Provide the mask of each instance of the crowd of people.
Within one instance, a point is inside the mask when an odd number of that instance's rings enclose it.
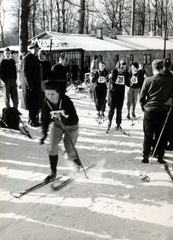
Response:
[[[110,129],[115,115],[116,130],[122,130],[121,124],[122,122],[122,110],[124,105],[125,93],[125,89],[127,86],[127,119],[136,118],[136,105],[139,100],[141,106],[141,110],[144,111],[143,126],[144,135],[142,163],[149,163],[149,158],[153,147],[155,147],[169,110],[173,105],[173,75],[171,71],[171,61],[168,59],[157,59],[152,62],[152,66],[153,76],[148,76],[143,64],[134,61],[129,68],[126,59],[120,59],[117,63],[114,69],[109,72],[106,68],[106,63],[102,61],[98,61],[97,55],[95,55],[91,63],[89,76],[90,95],[94,102],[98,119],[105,116],[106,102],[108,106],[108,118],[107,133]],[[64,146],[69,159],[79,168],[81,164],[80,160],[76,155],[74,147],[77,141],[79,128],[78,123],[79,119],[74,105],[70,98],[66,95],[67,83],[70,74],[72,84],[76,82],[80,75],[80,70],[74,59],[71,68],[67,63],[64,53],[60,54],[58,63],[52,65],[47,59],[46,52],[40,48],[37,41],[29,46],[29,52],[21,59],[23,75],[21,83],[22,96],[21,97],[21,108],[28,110],[28,124],[34,127],[42,126],[42,136],[39,143],[43,144],[48,134],[49,126],[51,123],[50,134],[50,142],[48,151],[51,173],[46,177],[45,181],[51,181],[55,179],[58,160],[58,146],[63,136]],[[11,55],[11,50],[7,47],[4,51],[4,56],[0,64],[0,78],[4,83],[4,98],[6,108],[10,107],[10,97],[14,107],[18,109],[17,74],[15,62]],[[172,128],[173,118],[173,113],[171,112],[168,123],[165,128],[157,146],[156,152],[159,163],[164,163],[164,155],[165,149],[169,150],[173,150],[173,132]]]

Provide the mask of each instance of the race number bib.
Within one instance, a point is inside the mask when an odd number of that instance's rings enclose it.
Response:
[[[138,77],[134,76],[132,76],[130,82],[133,84],[137,84],[138,82]]]
[[[106,82],[106,78],[104,76],[100,76],[98,79],[98,82],[101,83],[105,83]]]
[[[125,83],[125,77],[122,75],[118,75],[116,80],[115,83],[120,85],[124,85]]]

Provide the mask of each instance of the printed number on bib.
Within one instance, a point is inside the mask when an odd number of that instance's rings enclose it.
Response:
[[[130,81],[132,82],[130,83],[137,84],[138,82],[138,78],[134,76],[132,76]]]
[[[99,83],[105,83],[106,82],[106,78],[102,76],[100,76],[98,80]]]
[[[118,75],[115,83],[120,85],[124,85],[125,83],[125,77],[122,75]]]

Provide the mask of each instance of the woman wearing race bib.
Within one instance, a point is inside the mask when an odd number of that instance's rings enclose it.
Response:
[[[128,111],[127,118],[130,119],[130,110],[132,106],[132,117],[134,118],[136,117],[135,112],[138,96],[139,93],[143,83],[144,79],[144,75],[139,68],[139,64],[137,62],[133,62],[135,63],[132,63],[130,75],[130,85],[129,89],[127,93],[127,107]]]
[[[105,108],[106,104],[106,103],[107,85],[108,84],[106,84],[108,80],[108,72],[105,68],[105,63],[101,61],[100,63],[99,61],[99,68],[96,72],[94,77],[92,81],[95,85],[94,94],[94,100],[97,112],[98,117],[104,117]]]
[[[107,131],[109,131],[112,123],[112,120],[114,115],[115,107],[116,109],[116,118],[117,130],[121,130],[122,129],[120,125],[122,121],[122,111],[124,100],[125,89],[125,85],[129,86],[129,74],[127,70],[127,66],[125,60],[123,59],[117,63],[116,68],[112,70],[110,76],[109,75],[110,80],[108,86],[108,103],[109,107],[108,118],[109,122],[108,123],[108,127]]]

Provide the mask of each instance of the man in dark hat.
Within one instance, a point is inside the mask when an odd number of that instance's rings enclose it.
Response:
[[[21,107],[29,111],[29,116],[28,123],[32,126],[36,127],[40,125],[39,120],[39,110],[41,109],[42,105],[42,94],[41,87],[40,70],[40,66],[38,58],[38,52],[40,48],[39,47],[37,42],[32,44],[29,47],[29,53],[25,56],[23,60],[24,78],[22,84],[22,94]]]
[[[51,72],[51,79],[56,81],[58,82],[60,86],[60,90],[62,94],[65,94],[67,85],[69,69],[69,67],[66,62],[65,55],[62,53],[61,53],[59,58],[59,62],[52,67]]]
[[[18,108],[18,99],[17,84],[16,82],[17,78],[16,67],[14,59],[11,56],[11,52],[9,48],[7,46],[4,51],[4,56],[0,64],[0,77],[4,83],[4,95],[5,103],[6,107],[10,107],[10,97],[13,103],[13,107]]]
[[[157,59],[152,62],[153,77],[147,77],[144,81],[141,91],[140,96],[140,101],[141,107],[144,112],[143,127],[144,134],[143,153],[143,158],[142,163],[149,163],[149,156],[151,151],[151,147],[153,144],[153,136],[155,136],[155,142],[157,142],[161,131],[165,122],[165,121],[169,107],[167,103],[169,99],[173,98],[173,77],[169,74],[163,74],[163,60]],[[170,131],[167,124],[163,132],[157,148],[158,161],[160,164],[165,162],[163,159],[164,155],[164,150],[166,146],[167,140],[168,131]]]

